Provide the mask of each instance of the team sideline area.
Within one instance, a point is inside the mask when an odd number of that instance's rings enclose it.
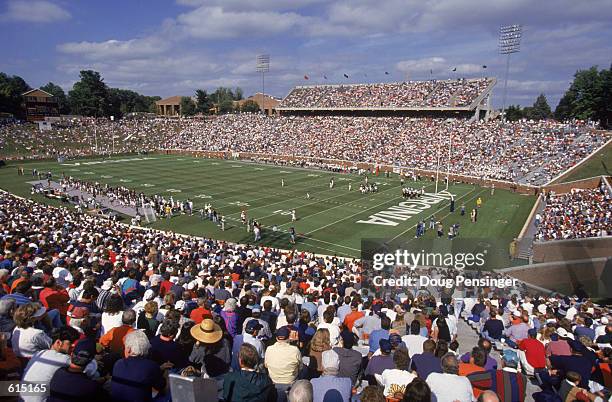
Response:
[[[249,230],[249,220],[255,220],[261,227],[261,238],[258,243],[286,249],[294,247],[313,252],[359,257],[362,238],[384,238],[401,241],[416,237],[419,221],[425,225],[424,238],[435,238],[440,229],[446,239],[451,226],[459,224],[456,236],[496,238],[509,244],[518,233],[531,209],[535,197],[516,194],[506,190],[485,188],[467,184],[451,184],[446,193],[434,194],[436,183],[427,179],[401,178],[397,173],[377,174],[338,173],[319,169],[309,169],[234,161],[156,154],[120,158],[67,161],[63,163],[51,162],[15,163],[26,171],[23,176],[17,176],[17,168],[0,170],[0,185],[19,194],[29,196],[32,182],[39,180],[32,176],[32,168],[45,175],[51,173],[53,182],[61,183],[63,176],[90,183],[100,183],[101,195],[107,193],[103,186],[123,187],[148,196],[158,195],[173,203],[173,214],[166,216],[165,211],[158,211],[157,221],[147,226],[191,235],[208,236],[243,243],[255,242],[255,234]],[[201,210],[211,205],[219,219],[212,221],[206,211],[203,216]],[[479,210],[476,222],[472,222],[470,214],[475,209]],[[412,198],[403,195],[402,188],[414,192]],[[290,228],[295,230],[295,245],[291,244]],[[450,213],[450,198],[454,198],[455,210]],[[419,208],[407,212],[410,202]],[[76,187],[78,183],[66,184],[65,189]],[[439,190],[445,190],[445,183],[439,182]],[[109,207],[114,208],[122,204],[119,200]],[[226,221],[221,228],[221,217]],[[432,218],[436,223],[430,227]],[[140,223],[145,225],[144,216]]]

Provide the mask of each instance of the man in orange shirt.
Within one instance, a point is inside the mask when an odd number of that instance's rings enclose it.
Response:
[[[134,324],[136,320],[136,314],[134,310],[128,309],[123,312],[122,317],[122,325],[114,328],[101,337],[99,342],[103,347],[107,349],[112,353],[123,356],[124,350],[124,340],[127,335],[134,330]]]
[[[344,320],[344,323],[349,330],[350,331],[352,331],[355,321],[359,319],[360,318],[364,317],[364,313],[358,310],[359,303],[357,301],[353,301],[351,304],[351,313],[347,314]]]
[[[199,325],[203,319],[208,318],[213,319],[211,311],[207,307],[207,299],[203,297],[199,297],[197,301],[198,307],[192,310],[190,314],[190,319],[194,321],[196,325]]]
[[[485,366],[487,360],[487,356],[485,351],[481,347],[476,346],[471,350],[470,356],[469,363],[460,362],[458,376],[467,376],[473,373],[486,371]],[[473,388],[474,395],[477,399],[484,390],[474,387]]]

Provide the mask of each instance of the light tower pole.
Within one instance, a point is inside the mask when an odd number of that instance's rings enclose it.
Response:
[[[507,88],[510,60],[510,54],[517,53],[520,51],[520,45],[522,34],[522,26],[517,24],[500,26],[499,37],[499,53],[507,56],[503,94],[502,113],[502,122],[506,122],[505,111],[507,92]]]
[[[265,73],[269,72],[270,60],[270,56],[267,54],[262,54],[257,56],[256,61],[256,70],[261,73],[262,79],[262,111],[265,115],[266,111],[265,110]]]

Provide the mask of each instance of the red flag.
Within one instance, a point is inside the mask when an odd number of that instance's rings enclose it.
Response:
[[[307,80],[310,78],[306,75],[304,75],[304,79]]]
[[[379,172],[380,168],[379,166],[376,166],[376,176],[379,176]]]

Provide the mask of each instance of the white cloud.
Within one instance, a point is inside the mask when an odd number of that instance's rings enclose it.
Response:
[[[296,13],[291,12],[283,13],[271,11],[228,11],[220,7],[200,7],[190,12],[179,15],[177,19],[178,27],[191,36],[198,38],[215,39],[245,36],[264,36],[286,32],[299,26],[303,21],[304,17]]]
[[[276,11],[295,10],[309,6],[327,2],[327,0],[249,0],[177,0],[178,4],[190,7],[200,7],[204,6],[209,7],[222,7],[226,10],[237,11],[251,10],[262,11]]]
[[[11,21],[48,23],[66,20],[71,18],[71,14],[67,11],[59,6],[49,1],[43,0],[26,1],[24,0],[12,0],[7,3],[7,11],[0,16],[1,20]]]
[[[141,39],[133,39],[125,41],[115,40],[109,40],[102,42],[75,42],[65,43],[58,46],[58,50],[67,54],[77,54],[93,60],[115,58],[135,58],[163,53],[169,48],[169,43],[156,37],[148,37]]]
[[[396,69],[403,73],[410,74],[414,74],[429,73],[430,71],[437,72],[445,70],[449,67],[446,59],[442,57],[430,57],[428,58],[414,59],[401,61],[396,64]]]

